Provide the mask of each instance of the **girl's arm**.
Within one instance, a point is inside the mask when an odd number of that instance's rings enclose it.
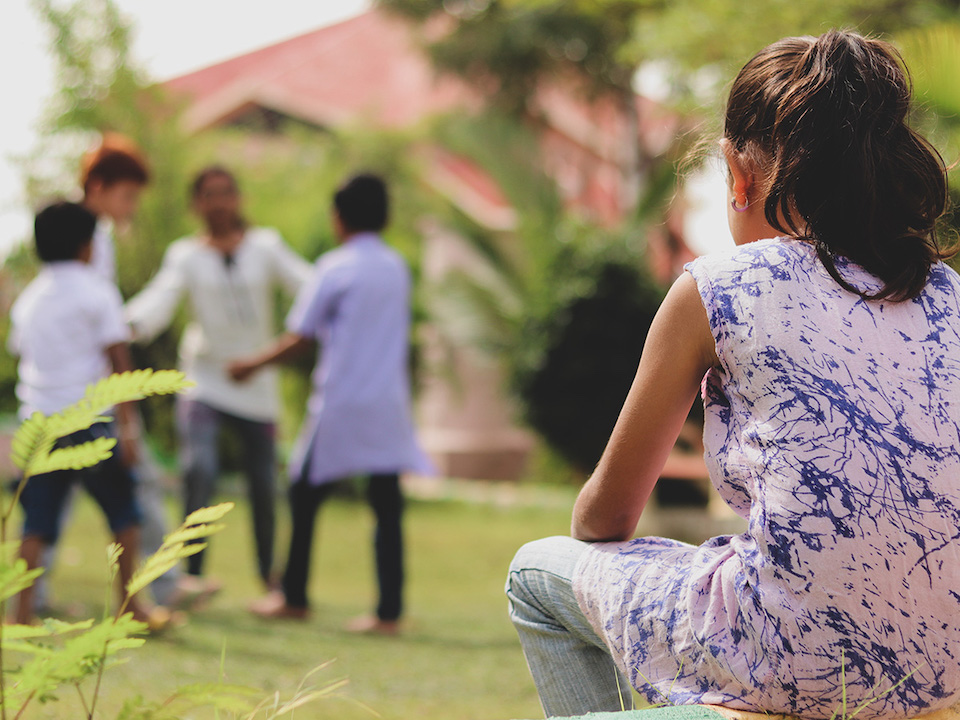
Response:
[[[695,281],[689,273],[684,273],[674,284],[657,312],[645,343],[636,376],[599,464],[580,492],[574,507],[571,533],[574,538],[590,542],[624,540],[632,537],[639,519],[697,393],[705,371],[718,363],[713,336]]]

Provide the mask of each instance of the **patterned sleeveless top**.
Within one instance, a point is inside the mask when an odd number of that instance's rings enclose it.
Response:
[[[809,244],[782,238],[761,241],[690,262],[712,329],[720,362],[704,379],[706,461],[716,490],[749,524],[740,536],[715,538],[698,547],[658,538],[592,545],[579,562],[573,586],[583,610],[636,688],[653,702],[710,703],[818,718],[830,718],[846,694],[847,714],[869,700],[860,717],[903,718],[960,701],[960,276],[942,263],[933,267],[922,295],[908,302],[866,301],[840,287],[827,273]],[[881,282],[851,262],[837,262],[841,276],[860,290],[877,290]]]

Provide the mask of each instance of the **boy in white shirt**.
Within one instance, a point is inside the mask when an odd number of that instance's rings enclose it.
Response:
[[[35,412],[53,414],[82,399],[87,386],[114,372],[132,370],[120,295],[115,286],[99,277],[89,265],[96,218],[80,205],[60,201],[40,211],[35,220],[36,249],[44,267],[17,299],[11,311],[10,351],[19,357],[17,395],[20,402],[20,417],[25,419]],[[137,461],[139,423],[132,403],[117,406],[118,452],[95,467],[79,471],[59,471],[29,478],[20,499],[25,515],[20,555],[32,569],[38,565],[44,549],[58,540],[62,507],[74,482],[81,481],[105,513],[116,542],[124,548],[119,560],[120,596],[136,565],[140,517],[129,467]],[[79,444],[114,433],[112,423],[100,423],[58,441],[60,447]],[[26,588],[20,595],[15,621],[26,624],[33,620],[33,588]],[[156,627],[163,612],[150,613],[135,599],[129,606],[135,617]]]
[[[130,223],[137,210],[141,194],[150,180],[149,168],[136,145],[127,137],[114,133],[106,133],[97,147],[83,156],[80,179],[83,190],[82,205],[97,217],[97,223],[93,238],[93,247],[90,265],[95,272],[113,284],[117,284],[117,270],[114,228],[122,229]]]
[[[100,143],[82,156],[80,182],[83,192],[82,205],[97,217],[97,223],[93,237],[90,268],[114,285],[118,285],[115,239],[115,231],[122,231],[129,226],[138,209],[141,195],[151,180],[150,168],[139,147],[129,138],[119,133],[103,133]],[[132,469],[136,480],[137,501],[141,511],[141,548],[147,555],[159,549],[168,530],[164,487],[159,469],[144,440],[139,451],[140,462]],[[190,587],[183,587],[180,567],[175,567],[153,582],[148,588],[154,600],[161,605],[187,606],[203,600],[201,593]],[[48,569],[52,566],[55,553],[52,548],[43,559]],[[38,602],[43,600],[43,577],[37,585]]]
[[[249,226],[242,214],[242,198],[235,176],[223,166],[209,166],[198,173],[191,187],[192,205],[203,224],[202,232],[173,241],[166,251],[160,272],[125,307],[135,342],[148,342],[169,326],[181,304],[188,301],[192,317],[180,340],[180,368],[196,385],[177,399],[177,419],[183,486],[185,515],[212,503],[220,473],[220,430],[232,431],[240,441],[249,496],[258,574],[267,588],[271,582],[275,528],[276,464],[276,425],[280,409],[277,371],[262,373],[252,381],[242,384],[232,381],[227,370],[228,361],[262,347],[274,334],[277,289],[293,296],[311,275],[311,266],[286,245],[274,229]],[[208,595],[219,587],[218,581],[204,577],[204,551],[189,557],[181,587]]]

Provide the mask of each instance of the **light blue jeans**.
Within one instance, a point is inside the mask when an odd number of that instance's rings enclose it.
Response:
[[[511,565],[506,585],[511,619],[516,630],[546,717],[580,715],[590,712],[632,710],[632,695],[629,683],[616,666],[605,644],[591,627],[579,607],[572,588],[572,578],[578,559],[589,545],[569,537],[557,536],[528,543],[518,551]]]

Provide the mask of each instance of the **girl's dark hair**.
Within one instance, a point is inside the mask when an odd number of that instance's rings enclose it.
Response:
[[[812,242],[825,269],[841,286],[867,299],[907,300],[917,296],[925,284],[932,263],[949,256],[938,245],[934,224],[944,211],[947,197],[946,170],[938,152],[906,124],[911,100],[911,84],[899,52],[886,42],[836,30],[817,37],[786,38],[763,49],[743,67],[732,86],[725,117],[724,134],[761,180],[761,192],[766,192],[765,217],[770,225],[783,233]],[[884,285],[877,293],[867,293],[850,286],[837,269],[836,256],[845,256],[882,280]]]

